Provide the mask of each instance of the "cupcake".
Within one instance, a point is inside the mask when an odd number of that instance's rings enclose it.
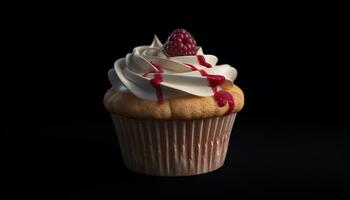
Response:
[[[133,49],[132,53],[128,53],[125,58],[118,59],[114,64],[113,69],[109,70],[108,76],[112,86],[106,93],[104,97],[104,104],[106,109],[111,115],[116,131],[124,163],[126,167],[134,171],[145,174],[163,176],[184,176],[202,174],[218,169],[224,164],[230,136],[236,114],[242,109],[244,102],[244,96],[242,90],[233,83],[237,75],[237,70],[228,64],[217,65],[218,58],[213,55],[204,54],[202,48],[198,46],[192,35],[184,29],[175,29],[163,45],[155,35],[151,46],[139,46]]]

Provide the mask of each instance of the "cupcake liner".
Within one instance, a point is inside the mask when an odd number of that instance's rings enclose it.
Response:
[[[220,168],[224,163],[227,151],[230,136],[236,113],[224,116],[204,119],[192,120],[139,120],[120,116],[112,114],[112,119],[115,126],[120,147],[124,163],[126,167],[134,171],[146,174],[162,176],[185,176],[206,173]]]

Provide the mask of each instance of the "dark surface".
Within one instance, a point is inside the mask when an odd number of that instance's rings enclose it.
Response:
[[[127,170],[123,165],[119,149],[112,125],[108,118],[104,122],[93,119],[65,119],[19,122],[18,126],[6,131],[10,140],[7,151],[11,153],[6,159],[5,166],[10,169],[9,178],[10,185],[15,184],[17,189],[11,191],[10,195],[16,197],[49,197],[53,195],[61,197],[80,198],[84,197],[121,198],[121,194],[130,197],[214,196],[251,197],[323,197],[333,198],[350,196],[348,189],[350,176],[348,156],[350,151],[350,137],[347,130],[340,127],[329,127],[313,123],[306,119],[301,119],[297,122],[292,122],[270,118],[249,120],[238,116],[230,142],[230,146],[225,164],[221,169],[209,174],[190,177],[180,177],[166,178],[141,175]],[[26,137],[17,138],[15,134],[26,132]]]
[[[6,194],[19,199],[34,197],[73,199],[92,197],[96,199],[125,199],[133,197],[155,197],[224,196],[228,199],[255,197],[300,198],[349,197],[349,156],[350,151],[349,108],[347,68],[348,64],[344,41],[348,35],[345,31],[345,6],[318,3],[310,5],[254,4],[246,6],[226,4],[205,4],[203,8],[196,4],[177,7],[173,11],[167,6],[163,8],[140,6],[122,4],[104,7],[95,4],[63,5],[35,4],[31,1],[30,5],[21,4],[4,7],[8,12],[3,14],[4,53],[2,102],[1,149],[3,154],[1,162]],[[154,33],[164,42],[174,28],[186,28],[193,34],[206,53],[217,55],[220,63],[229,63],[239,71],[236,83],[245,91],[246,103],[243,111],[238,115],[225,164],[220,170],[202,176],[169,178],[146,176],[131,172],[124,168],[111,121],[102,104],[103,95],[110,85],[107,79],[107,72],[117,58],[123,57],[136,46],[150,43]],[[179,7],[193,12],[179,12]]]

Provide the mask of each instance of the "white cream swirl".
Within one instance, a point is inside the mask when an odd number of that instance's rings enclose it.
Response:
[[[125,58],[118,59],[115,63],[113,68],[108,73],[109,79],[113,87],[117,90],[125,90],[126,88],[139,98],[146,100],[159,100],[157,96],[157,91],[151,81],[157,74],[161,73],[162,80],[159,83],[163,98],[168,99],[177,95],[190,94],[198,96],[213,96],[214,92],[208,81],[207,77],[202,75],[205,73],[211,75],[219,75],[224,77],[226,82],[232,84],[237,75],[236,69],[227,64],[221,65],[216,65],[218,60],[216,56],[212,55],[205,55],[200,47],[198,50],[197,55],[189,56],[184,56],[168,57],[163,53],[162,44],[155,35],[151,46],[141,46],[134,48],[132,53],[127,54]],[[202,57],[211,67],[204,66],[197,57]],[[218,86],[217,91],[221,90],[220,86]]]

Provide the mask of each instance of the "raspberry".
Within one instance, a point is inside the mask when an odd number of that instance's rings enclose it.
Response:
[[[196,54],[198,49],[196,45],[197,45],[195,40],[191,34],[184,29],[175,29],[171,34],[164,45],[164,49],[165,53],[169,56],[181,56],[194,55]]]

